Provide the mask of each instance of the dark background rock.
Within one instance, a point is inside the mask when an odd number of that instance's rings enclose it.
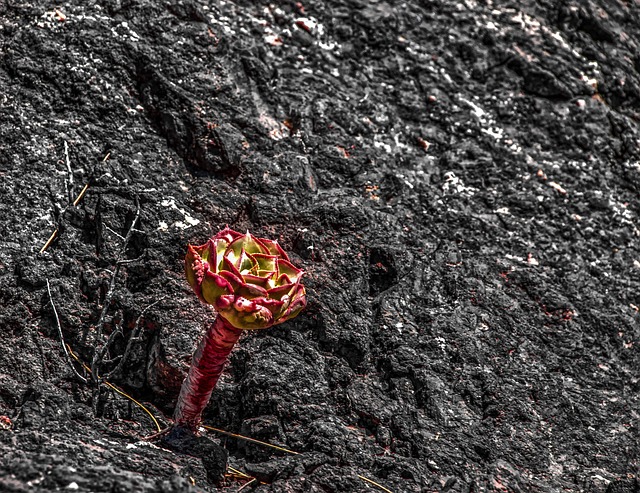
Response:
[[[122,354],[131,335],[141,328],[127,363],[109,380],[146,406],[163,425],[167,423],[197,340],[212,313],[198,302],[183,278],[183,258],[187,242],[199,244],[226,225],[278,240],[306,273],[309,307],[296,319],[260,333],[242,337],[204,415],[207,424],[301,453],[294,455],[221,434],[206,435],[227,449],[231,466],[258,478],[254,491],[373,491],[364,476],[395,492],[448,491],[638,491],[640,391],[640,234],[638,197],[640,182],[640,7],[634,2],[452,2],[322,1],[312,2],[77,0],[52,4],[0,1],[0,491],[236,491],[248,481],[232,475],[216,487],[216,461],[160,448],[144,438],[158,431],[148,415],[113,389],[82,384],[66,362],[46,283],[59,316],[61,335],[82,361],[89,362],[96,348],[114,333],[111,358]],[[122,259],[113,294],[107,298],[116,262]],[[105,304],[104,334],[98,338],[96,327]],[[40,252],[53,230],[59,231],[45,252]],[[122,244],[136,217],[140,213],[126,248]],[[86,184],[90,187],[75,207],[72,203]]]

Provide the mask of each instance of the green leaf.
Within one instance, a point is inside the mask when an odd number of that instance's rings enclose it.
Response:
[[[224,239],[216,239],[212,241],[213,245],[212,252],[212,257],[210,261],[212,268],[215,272],[219,272],[221,270],[224,253],[229,243]]]
[[[235,273],[226,270],[219,273],[224,279],[228,281],[232,288],[233,292],[240,288],[240,286],[244,285],[244,282],[241,276],[235,274]]]
[[[273,323],[274,318],[271,312],[267,307],[257,304],[255,300],[251,300],[241,297],[237,297],[234,303],[226,308],[220,310],[219,313],[232,325],[237,328],[244,329],[260,329],[270,327]]]
[[[224,257],[221,268],[219,272],[221,274],[226,271],[233,273],[236,276],[241,279],[242,279],[242,275],[236,266],[226,257]]]
[[[288,284],[282,285],[268,290],[267,293],[270,299],[282,300],[284,296],[289,294],[296,285],[290,283]]]
[[[258,271],[259,275],[247,274],[243,274],[244,283],[256,285],[265,288],[270,288],[269,282],[273,276],[274,272],[266,272],[266,276],[264,271]]]
[[[185,272],[187,280],[198,297],[202,300],[201,286],[205,273],[208,268],[208,264],[203,260],[198,251],[198,249],[203,250],[199,247],[193,247],[192,245],[188,245],[188,250],[185,259]]]
[[[216,234],[213,238],[214,240],[217,239],[223,239],[228,243],[232,242],[235,239],[239,237],[243,236],[242,234],[233,230],[232,230],[227,226],[226,225],[225,229]]]
[[[297,282],[301,278],[304,273],[301,269],[296,268],[291,262],[283,259],[278,259],[277,263],[278,265],[278,273],[281,275],[286,274],[293,283]]]
[[[276,282],[276,286],[288,285],[293,284],[291,279],[285,274],[281,274],[277,279]]]
[[[238,295],[251,300],[256,298],[269,296],[265,288],[252,284],[243,284],[235,291]]]
[[[268,249],[268,253],[286,260],[289,260],[289,258],[285,251],[281,248],[277,241],[268,239],[260,238],[261,243]]]
[[[207,303],[215,305],[220,296],[233,294],[234,291],[232,285],[223,277],[208,270],[205,274],[201,287],[202,291],[202,296]]]
[[[243,249],[248,253],[251,254],[257,253],[268,254],[269,252],[266,246],[261,243],[258,239],[254,237],[248,232],[243,236],[240,236],[233,240],[228,246],[225,255],[228,258],[235,264],[239,258]]]
[[[299,314],[303,310],[306,305],[306,292],[304,287],[300,284],[298,284],[289,304],[285,312],[279,318],[276,323],[281,323],[285,321],[293,318]]]
[[[257,272],[258,268],[258,262],[254,259],[243,249],[238,260],[236,265],[241,274],[252,272]]]
[[[251,255],[256,261],[259,267],[259,270],[268,271],[276,271],[277,267],[277,261],[278,257],[274,255],[256,253]]]

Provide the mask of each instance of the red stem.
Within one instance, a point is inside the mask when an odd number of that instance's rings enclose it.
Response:
[[[223,318],[218,315],[213,323],[209,326],[196,351],[193,356],[192,362],[188,375],[183,383],[174,413],[174,426],[183,426],[195,431],[200,423],[202,414],[218,381],[229,354],[238,340],[242,331],[232,326]]]

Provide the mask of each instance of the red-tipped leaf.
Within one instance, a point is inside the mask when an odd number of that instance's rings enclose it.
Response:
[[[285,260],[289,260],[289,258],[285,251],[281,248],[279,244],[276,240],[272,240],[260,238],[260,240],[264,246],[268,249],[268,252],[272,255],[277,256]]]
[[[274,322],[274,318],[270,310],[264,306],[259,305],[251,300],[247,300],[239,297],[230,307],[220,311],[220,315],[224,317],[232,326],[244,329],[262,329],[270,327]]]
[[[305,308],[306,304],[306,299],[302,298],[291,302],[289,306],[284,313],[281,315],[276,323],[281,323],[286,321],[295,317]]]
[[[235,299],[235,295],[223,295],[219,297],[219,299],[215,302],[214,307],[220,311],[220,310],[224,310],[230,307],[234,303]]]
[[[233,264],[229,258],[225,256],[223,260],[220,272],[221,275],[225,270],[232,273],[237,277],[241,279],[242,279],[242,275],[238,268]]]
[[[268,292],[265,288],[252,284],[243,284],[235,291],[237,295],[242,296],[248,299],[252,299],[260,297],[264,297],[268,296]]]
[[[270,272],[263,274],[265,275],[259,273],[264,273],[264,271],[258,271],[258,275],[248,274],[244,274],[243,277],[245,283],[259,286],[263,288],[267,288],[269,280],[273,277],[274,272]]]
[[[230,243],[237,238],[243,236],[242,234],[233,230],[232,230],[227,226],[225,229],[216,234],[213,239],[223,239],[228,243]]]
[[[223,277],[208,270],[205,274],[201,287],[202,297],[208,304],[215,304],[220,296],[233,294],[234,290],[230,282]]]
[[[283,259],[278,259],[277,263],[278,265],[278,271],[280,275],[286,274],[292,282],[296,282],[300,279],[304,272],[300,269],[296,268],[291,262]]]
[[[250,254],[259,253],[265,254],[269,253],[266,246],[265,246],[248,232],[244,235],[236,238],[230,243],[225,254],[226,257],[232,257],[231,260],[235,263],[236,259],[241,255],[242,250]]]
[[[232,272],[228,271],[222,271],[218,274],[230,283],[234,293],[243,285],[245,284],[242,277],[237,275]]]
[[[284,285],[278,286],[267,291],[269,298],[279,300],[281,300],[284,296],[289,294],[296,285],[289,283]]]
[[[202,299],[201,286],[206,271],[208,270],[209,264],[202,259],[196,248],[191,245],[188,245],[188,251],[185,260],[185,271],[187,280],[198,297]]]
[[[290,278],[285,274],[281,274],[277,279],[276,282],[276,286],[280,286],[285,285],[294,284]]]
[[[278,257],[274,255],[256,253],[256,254],[249,255],[256,260],[259,270],[268,271],[276,271],[277,267],[277,261]]]
[[[236,263],[238,270],[242,273],[247,271],[252,272],[257,272],[258,266],[256,260],[254,259],[243,249]]]
[[[253,300],[257,305],[263,306],[269,309],[275,316],[283,306],[284,302],[280,300],[265,298],[257,298]]]

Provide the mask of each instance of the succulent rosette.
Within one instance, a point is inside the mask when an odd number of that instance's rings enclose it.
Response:
[[[306,306],[306,292],[300,280],[304,272],[293,265],[288,256],[276,241],[255,237],[248,232],[244,235],[226,227],[202,246],[189,245],[185,260],[186,278],[199,298],[206,303],[211,304],[225,320],[235,327],[241,329],[263,329],[283,322],[296,316]]]

